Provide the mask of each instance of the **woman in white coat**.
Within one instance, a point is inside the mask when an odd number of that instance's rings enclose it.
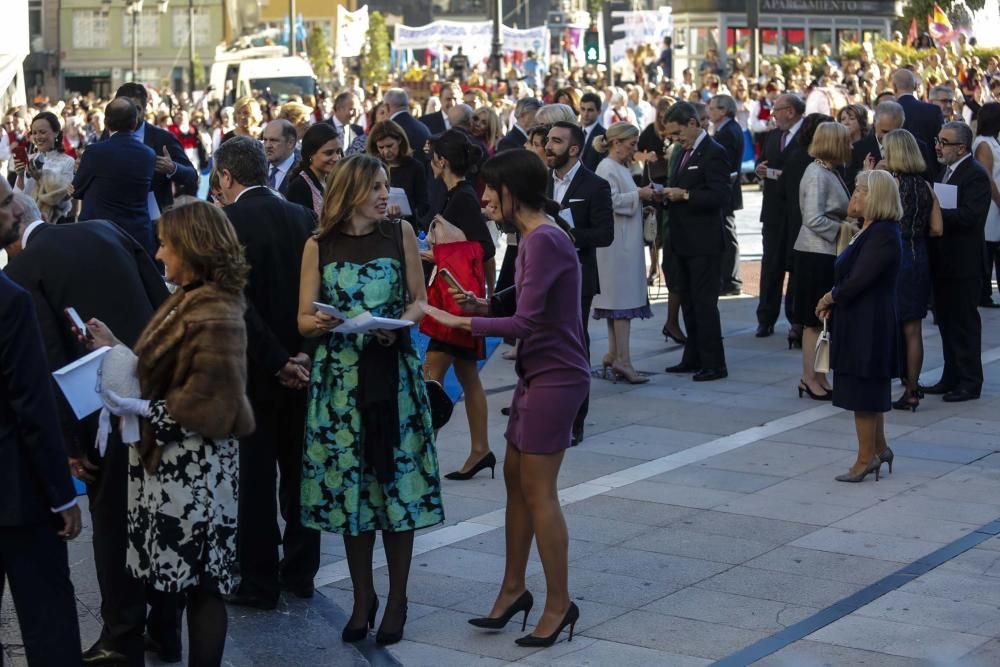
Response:
[[[639,129],[628,121],[611,124],[604,136],[595,138],[593,145],[597,152],[608,155],[598,165],[596,173],[607,181],[611,187],[614,216],[614,240],[610,246],[596,249],[600,284],[600,293],[594,297],[594,319],[607,319],[609,350],[603,359],[604,375],[611,374],[615,379],[622,378],[633,384],[648,382],[648,378],[639,374],[632,365],[630,354],[630,320],[636,318],[650,318],[652,314],[648,301],[644,254],[643,223],[643,202],[652,202],[655,194],[650,186],[638,188],[632,178],[630,164],[635,154]]]

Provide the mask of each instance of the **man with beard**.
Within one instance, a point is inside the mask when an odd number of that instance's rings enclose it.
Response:
[[[582,129],[574,123],[560,121],[555,123],[549,131],[545,149],[547,166],[551,169],[546,193],[561,206],[564,212],[561,217],[572,220],[570,234],[576,246],[581,265],[582,283],[581,296],[584,331],[588,349],[590,341],[587,325],[593,299],[600,290],[595,248],[611,246],[614,234],[614,221],[610,186],[606,181],[585,167],[580,160],[585,144],[585,137]],[[584,422],[589,406],[589,397],[583,404],[574,424],[572,445],[578,444],[584,437]]]

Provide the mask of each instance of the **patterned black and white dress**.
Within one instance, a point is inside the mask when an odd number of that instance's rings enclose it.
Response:
[[[131,574],[161,591],[176,593],[196,587],[224,594],[231,593],[235,587],[233,572],[236,559],[238,480],[238,439],[213,440],[184,429],[167,413],[165,400],[150,403],[150,418],[157,447],[162,448],[162,457],[154,474],[146,472],[137,447],[130,448],[127,516],[129,539],[127,565]]]

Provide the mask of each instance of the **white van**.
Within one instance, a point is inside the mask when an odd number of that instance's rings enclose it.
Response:
[[[284,55],[287,51],[282,47],[255,47],[231,52],[217,52],[215,63],[211,66],[210,81],[214,88],[213,96],[222,100],[224,105],[232,105],[235,100],[247,95],[263,97],[284,103],[292,96],[303,98],[316,95],[316,81],[313,69],[306,59]]]

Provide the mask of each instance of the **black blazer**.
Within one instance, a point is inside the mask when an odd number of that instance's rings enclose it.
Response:
[[[883,158],[876,138],[873,131],[868,134],[853,145],[851,160],[845,169],[845,183],[848,187],[849,191],[853,193],[857,174],[864,168],[864,161],[869,154],[875,156],[877,160]],[[933,149],[919,138],[914,137],[927,168],[923,175],[926,180],[932,182],[938,174],[940,167]]]
[[[60,432],[52,383],[45,369],[49,368],[42,345],[40,328],[29,294],[4,275],[0,274],[0,359],[0,527],[19,526],[38,522],[52,516],[51,510],[69,503],[76,496],[67,464],[67,455]]]
[[[600,162],[604,155],[597,152],[593,147],[594,140],[599,136],[604,136],[607,130],[598,122],[587,137],[582,154],[581,161],[590,171],[596,171],[597,166]]]
[[[421,163],[412,157],[401,159],[399,166],[389,168],[390,186],[403,189],[407,194],[413,214],[406,219],[419,226],[424,222],[428,210],[428,187],[426,171]]]
[[[168,131],[144,122],[144,143],[151,148],[157,156],[161,155],[165,146],[177,169],[173,176],[168,178],[165,174],[154,173],[152,189],[161,213],[173,203],[173,192],[172,185],[176,183],[190,188],[196,187],[198,180],[198,174],[185,153],[182,146],[174,135]]]
[[[83,200],[79,219],[84,220],[106,219],[116,223],[143,245],[152,256],[156,254],[157,246],[149,214],[147,198],[153,182],[156,155],[151,148],[138,141],[132,133],[118,132],[105,141],[94,143],[85,150],[73,182],[74,197]]]
[[[318,217],[319,212],[315,211],[311,189],[306,181],[307,178],[322,193],[325,187],[318,180],[308,167],[307,167],[291,178],[285,177],[282,185],[286,190],[282,193],[288,201],[310,210]]]
[[[84,355],[86,351],[77,341],[63,312],[65,308],[74,307],[84,321],[95,317],[103,321],[125,345],[133,347],[155,310],[169,296],[163,280],[148,253],[133,239],[110,221],[97,220],[65,225],[42,225],[33,230],[23,251],[11,260],[6,269],[7,275],[30,293],[37,313],[50,370],[55,370]],[[73,455],[81,455],[93,450],[95,420],[78,421],[59,393],[56,398],[60,408],[67,448]]]
[[[426,126],[407,112],[402,112],[391,119],[402,128],[407,137],[413,152],[413,156],[425,165],[429,162],[429,158],[424,150],[426,144],[431,135]]]
[[[802,224],[802,216],[799,197],[800,183],[806,168],[815,160],[804,150],[794,151],[785,162],[781,175],[777,181],[777,192],[780,204],[785,213],[786,262],[785,271],[791,271],[792,267],[793,247]]]
[[[957,209],[942,209],[944,232],[943,237],[930,239],[930,257],[932,261],[932,276],[935,281],[943,281],[976,278],[983,276],[984,235],[985,223],[991,201],[991,189],[990,176],[972,155],[961,163],[948,182],[958,187]],[[943,169],[937,180],[940,182],[944,174]]]
[[[903,107],[905,116],[903,128],[909,131],[919,140],[924,142],[925,146],[932,147],[944,121],[941,109],[936,105],[920,101],[911,94],[899,96],[896,101]],[[937,158],[934,154],[924,153],[925,160],[929,158]]]
[[[252,368],[271,378],[278,373],[290,358],[302,350],[303,340],[297,326],[299,285],[304,245],[315,228],[315,217],[311,210],[285,200],[264,186],[244,192],[235,203],[226,206],[223,210],[233,225],[240,242],[245,246],[247,263],[252,267],[245,291],[248,306],[246,317],[248,341],[248,357]]]
[[[524,147],[528,139],[527,135],[519,128],[515,126],[503,137],[497,142],[497,152],[516,149]]]
[[[777,128],[769,132],[764,141],[764,146],[760,161],[767,161],[768,168],[781,170],[794,153],[801,151],[806,152],[797,140],[798,131],[788,142],[783,152],[780,147],[781,137],[782,132]],[[777,181],[765,178],[763,182],[763,195],[760,219],[764,225],[785,225],[786,217],[778,187]]]
[[[420,117],[419,121],[423,123],[428,129],[432,136],[444,132],[446,129],[444,111],[438,111],[430,114],[426,114]]]
[[[709,136],[705,136],[692,154],[687,164],[681,169],[683,157],[678,158],[676,169],[671,179],[671,186],[689,191],[688,201],[669,202],[668,206],[670,219],[670,242],[675,253],[680,256],[712,255],[723,252],[723,215],[730,208],[731,189],[726,150]]]
[[[581,263],[582,297],[591,297],[601,292],[596,255],[596,248],[610,246],[614,238],[614,218],[610,187],[607,181],[581,164],[559,204],[562,208],[569,208],[573,216],[574,228],[571,233]],[[547,185],[547,195],[553,197],[554,184],[552,172],[550,169]]]
[[[744,150],[744,137],[739,123],[734,119],[730,119],[717,129],[713,139],[725,149],[731,182],[731,202],[727,214],[743,209],[740,175]]]

